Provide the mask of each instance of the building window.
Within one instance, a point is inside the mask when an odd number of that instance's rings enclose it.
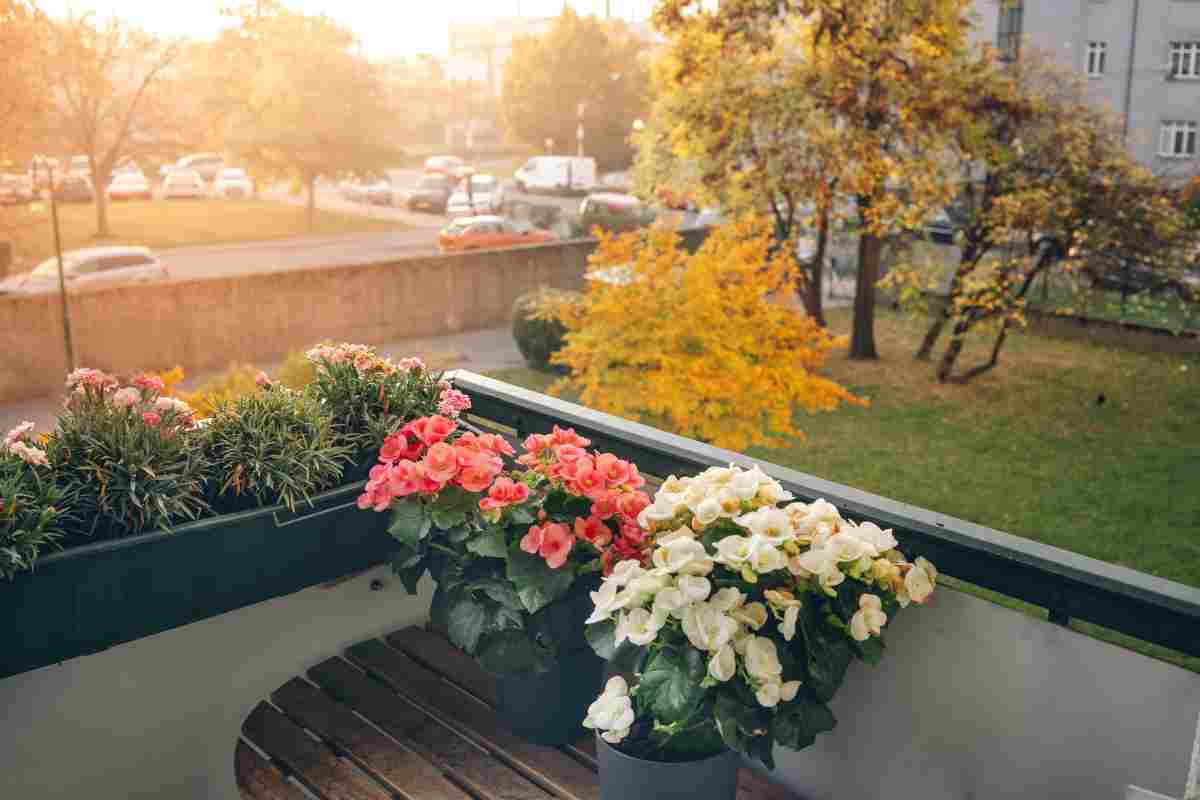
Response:
[[[1088,77],[1099,77],[1103,76],[1106,70],[1106,59],[1107,43],[1100,41],[1090,41],[1087,46],[1086,69]]]
[[[1198,123],[1194,121],[1166,121],[1161,124],[1160,134],[1159,155],[1168,158],[1186,158],[1195,156],[1196,152]]]
[[[1023,0],[1002,0],[1002,5],[1000,9],[997,32],[997,45],[1000,59],[1004,61],[1015,61],[1019,55],[1020,40],[1022,35]]]
[[[1200,41],[1177,41],[1170,44],[1170,64],[1171,76],[1175,78],[1190,79],[1200,78]]]

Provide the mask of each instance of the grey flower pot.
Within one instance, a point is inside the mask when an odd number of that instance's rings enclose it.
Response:
[[[508,728],[525,741],[548,746],[558,746],[577,740],[588,732],[581,726],[589,706],[601,692],[604,662],[588,648],[564,655],[549,671],[542,673],[517,673],[497,676],[497,712]]]
[[[715,756],[695,761],[669,763],[645,760],[622,753],[597,736],[597,754],[600,774],[601,800],[735,800],[740,759],[737,753],[728,750]]]

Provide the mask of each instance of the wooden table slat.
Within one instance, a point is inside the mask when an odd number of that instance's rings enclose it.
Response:
[[[370,671],[416,704],[520,770],[532,779],[566,800],[600,800],[596,774],[560,750],[523,741],[506,729],[491,709],[445,682],[437,675],[381,641],[362,642],[346,651],[348,659]]]
[[[311,684],[296,677],[272,694],[272,701],[290,717],[352,756],[358,765],[408,800],[471,800],[469,795],[444,777],[440,770],[421,756],[402,746],[344,706],[339,704]]]
[[[368,777],[347,762],[337,757],[331,750],[314,740],[297,725],[272,706],[264,702],[258,705],[244,723],[243,734],[259,748],[287,766],[307,786],[325,800],[388,800],[389,794]]]
[[[269,762],[243,740],[239,739],[235,749],[235,773],[238,786],[245,800],[306,800],[304,793],[295,785],[291,783]]]
[[[386,636],[386,641],[393,647],[403,652],[411,658],[456,683],[491,705],[495,705],[497,694],[496,679],[484,671],[473,657],[455,647],[446,638],[418,627],[409,627]]]
[[[482,748],[421,711],[399,695],[341,659],[332,659],[311,669],[308,675],[328,693],[365,716],[382,729],[417,751],[478,797],[488,800],[547,800],[552,796]]]

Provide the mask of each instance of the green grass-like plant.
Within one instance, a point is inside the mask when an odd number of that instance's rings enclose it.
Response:
[[[331,417],[314,396],[292,390],[280,384],[270,384],[260,390],[218,403],[213,414],[206,422],[202,434],[204,456],[213,466],[207,492],[213,508],[219,513],[228,513],[249,508],[282,504],[291,509],[314,494],[338,484],[351,452],[351,447],[337,443]]]
[[[10,580],[17,572],[30,569],[43,550],[57,545],[63,534],[61,526],[65,520],[62,493],[52,480],[48,469],[28,464],[15,455],[3,454],[0,458],[0,575]]]

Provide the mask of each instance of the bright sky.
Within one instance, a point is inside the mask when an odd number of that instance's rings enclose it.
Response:
[[[445,55],[447,48],[447,30],[450,22],[482,22],[518,14],[531,17],[553,16],[560,12],[564,0],[405,0],[389,2],[377,0],[284,0],[289,7],[308,13],[325,13],[353,29],[363,42],[364,52],[368,57],[381,58],[412,55],[423,52]],[[41,0],[40,6],[53,16],[70,10],[80,14],[91,9],[103,16],[118,16],[153,33],[170,36],[211,37],[224,26],[218,7],[227,4],[222,0]],[[613,16],[644,21],[649,15],[655,0],[609,0]],[[606,0],[567,0],[578,13],[604,15]]]

